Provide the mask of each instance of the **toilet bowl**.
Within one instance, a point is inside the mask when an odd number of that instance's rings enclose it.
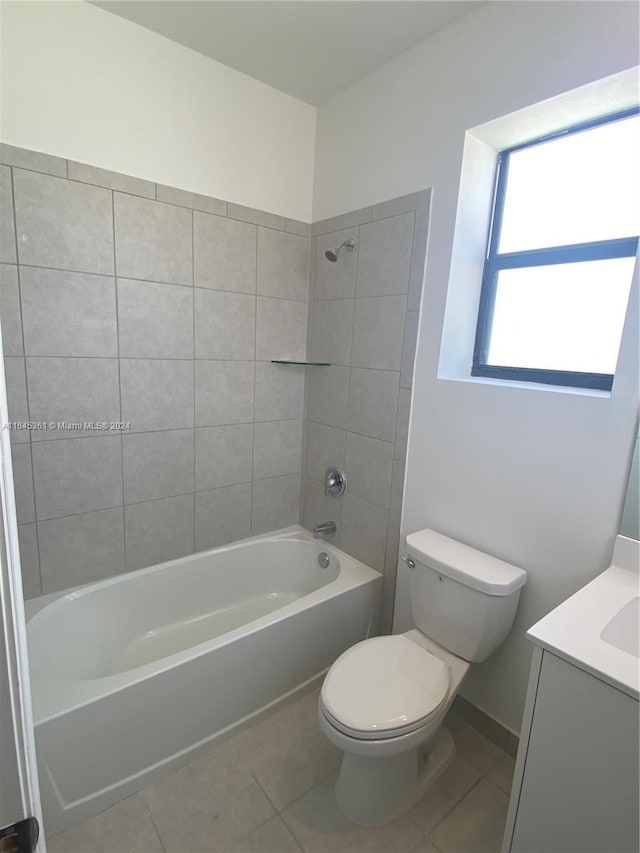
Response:
[[[347,818],[364,825],[382,824],[402,814],[417,803],[454,757],[454,741],[442,722],[468,672],[471,662],[485,660],[506,637],[513,622],[520,591],[527,578],[525,571],[428,529],[406,537],[412,610],[417,627],[402,634],[370,638],[351,647],[338,658],[325,677],[319,701],[319,725],[329,740],[345,752],[335,790],[336,801]]]
[[[441,724],[469,669],[469,663],[456,657],[414,629],[404,634],[368,639],[350,648],[336,661],[325,679],[319,702],[319,724],[327,738],[345,753],[335,792],[337,801],[344,815],[358,824],[372,825],[384,823],[405,812],[418,801],[448,765],[454,756],[453,739]]]

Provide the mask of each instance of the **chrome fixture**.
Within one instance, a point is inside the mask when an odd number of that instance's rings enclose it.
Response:
[[[402,555],[401,558],[403,562],[407,565],[409,569],[415,569],[415,564],[414,560],[406,555]]]
[[[348,251],[353,250],[355,243],[355,238],[352,237],[347,240],[343,241],[340,245],[332,249],[325,250],[325,256],[330,262],[335,263],[338,259],[341,250],[344,248]]]
[[[321,552],[318,556],[318,563],[321,569],[325,569],[329,566],[330,562],[330,556],[325,552]]]
[[[314,538],[320,538],[324,536],[331,535],[337,531],[337,524],[333,521],[328,521],[314,525],[313,534]]]
[[[325,474],[325,495],[336,497],[343,495],[346,490],[347,480],[345,472],[339,468],[331,465],[327,470]]]

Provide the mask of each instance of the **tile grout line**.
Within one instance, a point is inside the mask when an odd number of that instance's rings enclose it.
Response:
[[[303,370],[303,408],[301,422],[300,447],[299,453],[300,465],[298,476],[299,484],[299,489],[296,514],[296,523],[301,526],[304,513],[304,490],[307,440],[306,427],[306,411],[305,407],[306,397],[306,385],[307,381],[306,370]],[[305,235],[304,239],[308,241],[306,248],[306,311],[304,327],[304,359],[309,361],[311,354],[312,304],[312,274],[311,270],[312,258],[311,253],[312,241],[311,237]]]
[[[479,777],[464,794],[446,813],[430,831],[426,836],[428,841],[432,844],[431,837],[438,828],[453,812],[459,806],[464,802],[485,777],[484,775],[480,775]]]
[[[114,232],[114,271],[113,276],[107,276],[116,278],[116,302],[117,300],[117,271],[115,268],[115,255],[116,251],[115,240],[115,196],[116,192],[122,195],[136,196],[136,193],[131,193],[126,190],[119,190],[116,188],[108,187],[104,189],[110,190],[112,197],[112,224]],[[254,407],[252,426],[253,445],[252,446],[252,466],[255,466],[255,427],[256,423],[255,416],[255,397],[257,377],[256,376],[256,366],[257,362],[255,349],[254,345],[254,360],[253,358],[254,372],[253,382],[254,388],[254,399],[253,403]],[[192,269],[191,273],[192,283],[191,287],[195,287],[194,278],[194,265],[195,261],[194,254],[194,229],[193,225],[196,209],[185,204],[178,203],[174,206],[190,209],[191,213],[192,229]],[[238,221],[252,223],[256,228],[256,234],[259,228],[271,229],[272,226],[268,225],[258,224],[254,215],[253,219],[242,219]],[[351,386],[351,377],[353,369],[354,369],[352,364],[350,364],[349,382],[347,390],[347,406],[349,401]],[[122,412],[122,394],[120,374],[120,360],[118,367],[119,377],[119,388],[120,406]],[[124,472],[123,449],[124,433],[120,433],[120,439],[122,459],[122,469]],[[194,411],[195,409],[195,328],[194,329],[194,404]],[[287,222],[285,217],[284,222],[284,228],[276,228],[272,229],[278,232],[283,233],[287,233]],[[357,230],[359,239],[361,235],[361,229],[360,224],[353,226],[345,226],[352,230]],[[367,209],[369,213],[369,217],[366,221],[371,221],[373,214],[373,207]],[[65,167],[68,178],[69,170],[69,161],[65,159]],[[143,434],[146,432],[160,432],[166,430],[148,430],[136,434]],[[78,183],[82,183],[86,185],[100,186],[102,189],[101,185],[90,184],[90,182],[76,181]],[[255,480],[254,472],[252,469],[252,499],[253,497],[253,484]],[[156,200],[157,200],[158,192],[158,185],[154,184]],[[272,422],[278,423],[282,420],[297,420],[295,419],[277,419]],[[290,474],[278,474],[276,477],[290,476]],[[303,411],[302,419],[304,425],[306,412]],[[195,536],[195,506],[194,508],[194,538]],[[195,467],[195,442],[194,440],[194,469]],[[197,490],[194,484],[194,501]],[[357,288],[357,266],[356,268],[356,290]],[[203,211],[203,214],[209,215],[209,211]],[[158,282],[158,284],[170,284],[167,282]],[[367,436],[375,440],[378,437],[372,436]],[[123,496],[123,510],[124,512],[125,501]],[[256,266],[258,261],[256,248]],[[124,492],[124,474],[123,476],[123,494]],[[311,304],[312,300],[307,300],[309,305]],[[118,359],[120,355],[119,348],[118,348]],[[361,368],[364,369],[378,369],[376,368]],[[304,300],[290,300],[295,302]],[[257,327],[257,314],[256,316],[256,329]],[[196,428],[194,419],[194,424],[193,429]],[[172,202],[165,202],[168,204],[172,204]],[[263,479],[272,479],[270,478],[260,478]],[[143,196],[141,197],[144,199],[147,197]],[[311,248],[311,242],[308,247]],[[276,299],[281,297],[272,297]],[[50,358],[56,358],[54,355]],[[354,294],[353,301],[356,297]],[[19,169],[23,167],[15,167]],[[234,217],[226,217],[232,219]],[[257,298],[257,290],[256,292],[256,300]],[[194,307],[194,315],[195,313],[195,305]],[[394,373],[398,371],[390,371]],[[307,235],[300,235],[301,237]],[[352,324],[352,331],[353,329],[353,322]]]
[[[408,279],[408,286],[406,298],[406,302],[404,322],[402,352],[400,370],[400,388],[402,388],[402,374],[404,363],[405,350],[407,343],[409,331],[409,314],[414,313],[418,314],[419,320],[419,312],[411,312],[409,309],[409,295],[411,284],[411,276],[412,262],[416,237],[416,216],[414,210],[413,217],[413,222]],[[409,387],[412,388],[413,376],[413,364],[412,366],[412,381]],[[417,342],[417,329],[416,331],[416,344]],[[414,351],[414,362],[415,360],[415,349]]]
[[[308,377],[303,370],[302,420],[301,464],[300,481],[300,495],[298,503],[298,522],[302,527],[305,516],[306,498],[305,484],[306,480],[308,437],[307,402],[308,396]],[[318,243],[309,235],[307,284],[308,300],[305,348],[305,354],[308,361],[312,355],[315,278],[315,254],[314,250]]]
[[[489,771],[494,767],[495,762],[490,765],[485,772],[481,773],[475,765],[470,762],[466,762],[479,774],[475,782],[469,788],[447,811],[438,822],[429,832],[425,834],[432,845],[431,836],[437,829],[451,814],[472,792],[483,780],[488,780],[499,790],[508,797],[506,793],[489,778]],[[469,723],[465,722],[468,727],[474,731],[475,733],[484,737],[481,732]],[[420,829],[419,827],[408,814],[409,819]]]
[[[248,207],[239,203],[171,185],[160,184],[156,181],[119,172],[106,168],[58,157],[18,146],[10,146],[18,151],[53,158],[64,162],[65,176],[54,172],[0,160],[1,165],[51,177],[66,179],[75,183],[130,195],[134,197],[185,208],[211,215],[268,228],[274,231],[305,237],[324,236],[354,227],[383,221],[416,212],[419,202],[414,202],[404,210],[399,210],[393,213],[375,216],[375,208],[397,200],[388,198],[382,202],[377,202],[362,210],[369,211],[369,217],[366,221],[327,230],[329,221],[349,216],[350,212],[314,222],[308,222],[257,208],[248,208],[257,212],[282,219],[284,224],[280,227],[258,223],[251,219],[240,219],[221,212],[213,213],[200,207],[194,207],[189,204],[158,198],[158,186],[177,192],[197,196],[227,206]],[[101,170],[123,180],[143,181],[153,187],[153,196],[141,194],[129,189],[121,189],[91,180],[83,180],[69,175],[69,165],[71,161],[87,168]],[[309,228],[309,233],[301,234],[287,229],[287,221],[300,223]],[[311,228],[324,223],[325,229],[322,234],[311,235]],[[427,190],[419,190],[408,195],[419,195]]]
[[[353,311],[351,327],[351,337],[349,359],[349,368],[347,384],[346,406],[345,417],[345,434],[344,463],[343,467],[346,469],[347,442],[346,437],[349,431],[349,411],[351,399],[353,346],[356,312],[356,298],[360,257],[361,228],[359,224],[357,227],[357,250],[353,297]],[[337,543],[340,548],[342,544],[344,525],[344,511],[345,507],[343,501],[340,507],[340,528],[337,532]]]
[[[278,816],[282,824],[300,853],[305,853],[305,849],[300,842],[289,825],[285,820],[281,813],[278,813]]]
[[[189,190],[164,184],[160,185],[156,182],[107,169],[103,169],[119,178],[143,181],[154,186],[154,196],[137,193],[129,189],[123,189],[69,176],[69,160],[58,158],[64,161],[65,171],[64,175],[27,166],[10,163],[0,160],[0,165],[43,176],[65,180],[83,186],[88,186],[113,192],[117,192],[135,198],[169,205],[231,220],[261,227],[280,233],[284,233],[302,237],[308,236],[286,230],[286,220],[292,218],[283,216],[258,208],[249,208],[236,202],[205,195]],[[225,206],[225,212],[214,212],[187,204],[158,198],[158,186],[166,187],[171,190],[188,194],[199,195],[206,199],[221,203]],[[255,221],[257,217],[251,218],[242,218],[238,216],[232,216],[228,211],[229,204],[255,211],[259,214],[278,218],[283,220],[282,226]],[[24,149],[14,146],[31,154],[43,154],[28,149]],[[101,169],[103,167],[94,167],[89,164],[78,163],[89,168]],[[301,220],[290,220],[300,222],[311,227],[311,223],[305,223]],[[42,156],[57,156],[46,154]]]
[[[68,171],[68,161],[64,158],[54,155],[47,154],[46,153],[23,148],[20,146],[13,146],[8,143],[0,143],[0,165],[9,168],[13,168],[35,173],[51,177],[55,177],[65,179]],[[31,166],[20,165],[14,162],[9,162],[10,158],[4,158],[2,151],[2,146],[7,146],[15,149],[20,152],[55,159],[64,164],[64,168],[65,174],[63,175],[53,172],[35,168]]]
[[[422,839],[418,843],[409,853],[416,853],[421,850],[422,847],[425,842],[429,844],[430,848],[431,846],[436,853],[441,853],[440,848],[435,845],[428,835],[422,830],[406,815],[412,825],[422,833]]]
[[[27,408],[27,419],[31,421],[30,408],[29,386],[28,382],[22,299],[22,290],[19,251],[17,219],[15,200],[15,185],[13,168],[9,166],[11,182],[12,211],[14,230],[14,239],[16,255],[16,270],[20,316],[20,327],[23,353],[22,357]],[[33,442],[30,434],[28,439],[31,468],[31,483],[34,508],[34,517],[37,557],[38,555],[38,572],[40,595],[43,591],[41,553],[39,532],[35,477],[35,468],[33,454]],[[21,581],[23,572],[22,559],[20,559],[21,571]],[[13,456],[13,443],[10,439],[12,458]],[[17,522],[17,505],[16,507],[16,524]],[[28,442],[18,442],[23,445]]]
[[[414,217],[417,210],[417,204],[412,205],[406,210],[386,215],[376,218],[372,218],[370,222],[364,224],[371,224],[385,221],[413,213]],[[390,199],[386,201],[393,201],[393,199]],[[380,203],[384,204],[385,202]]]
[[[146,800],[142,798],[144,806],[153,827],[155,833],[158,840],[163,853],[167,853],[167,850],[165,846],[161,835],[153,815],[147,804]]]
[[[396,398],[396,420],[394,430],[393,446],[392,475],[393,480],[393,465],[396,460],[396,452],[398,441],[398,420],[400,413],[400,400],[402,391],[401,382],[405,343],[407,334],[409,307],[409,294],[411,286],[411,271],[414,248],[415,236],[416,214],[415,209],[412,214],[413,222],[411,244],[409,255],[409,266],[406,301],[405,305],[403,335],[400,369],[398,380],[398,390]],[[390,518],[391,512],[391,484],[390,482],[388,500],[389,508],[387,518],[387,526],[385,540],[385,553],[384,557],[385,573],[387,565],[391,524]],[[405,477],[406,475],[406,465],[407,447],[402,458],[405,464]],[[400,524],[402,519],[403,505],[403,500],[401,500],[400,513]],[[395,605],[395,585],[391,595]],[[404,481],[403,483],[403,497],[404,495]],[[412,393],[411,389],[410,394],[410,403]]]
[[[227,290],[223,288],[204,286],[192,283],[186,284],[175,281],[162,281],[151,278],[139,278],[129,275],[120,275],[115,272],[111,273],[96,272],[95,270],[77,269],[30,263],[21,263],[21,266],[31,269],[39,269],[54,272],[62,272],[66,273],[116,279],[147,284],[154,284],[162,286],[186,288],[208,292],[225,293],[241,296],[257,296],[256,291],[251,292],[236,290]],[[261,295],[261,298],[276,300],[280,302],[307,303],[308,299],[301,299],[272,295]],[[0,262],[4,266],[15,266],[13,262]]]
[[[411,367],[411,378],[408,388],[404,388],[402,384],[402,372],[404,361],[405,340],[403,340],[403,354],[399,382],[396,422],[396,429],[394,435],[393,466],[399,461],[403,466],[402,485],[402,495],[400,503],[400,511],[398,531],[400,539],[402,531],[402,522],[404,507],[404,490],[406,483],[406,475],[408,448],[408,435],[410,416],[407,417],[407,435],[404,452],[402,459],[396,459],[397,426],[401,395],[403,390],[409,390],[409,409],[411,408],[413,393],[413,387],[415,375],[415,362],[417,350],[417,341],[422,303],[422,295],[423,287],[420,288],[420,298],[417,310],[411,311],[410,301],[416,244],[418,223],[418,209],[417,204],[413,214],[413,225],[409,271],[409,276],[405,317],[405,326],[404,339],[407,335],[409,316],[415,313],[417,320],[414,351]],[[392,591],[393,605],[395,607],[396,591],[395,584]],[[389,529],[391,525],[390,520],[387,536],[387,547],[389,536]],[[428,237],[428,222],[427,225],[427,233],[423,236]],[[396,573],[397,571],[397,554],[396,556]],[[387,555],[385,550],[385,564]]]
[[[122,409],[122,390],[119,328],[120,324],[118,297],[117,262],[116,237],[115,208],[115,193],[111,191],[112,209],[113,258],[114,272],[113,282],[115,298],[116,339],[117,361],[117,373],[120,422],[123,422]],[[123,570],[127,571],[128,567],[126,525],[126,508],[124,458],[124,431],[120,431],[120,446],[122,509],[123,559],[124,563]]]
[[[366,433],[362,433],[352,429],[348,429],[345,427],[338,427],[333,424],[323,423],[325,422],[309,419],[309,423],[311,423],[315,425],[330,428],[342,432],[349,433],[374,440],[383,442],[394,446],[395,442],[389,439],[380,438],[379,436],[370,435]]]
[[[404,292],[383,293],[368,295],[357,295],[345,297],[345,296],[319,297],[315,300],[322,303],[339,302],[343,302],[351,300],[364,301],[377,299],[404,298],[408,299],[408,291]],[[411,313],[417,313],[416,309]]]
[[[193,551],[196,552],[196,438],[196,434],[195,430],[197,421],[196,408],[197,403],[196,398],[196,320],[195,297],[195,214],[193,210],[191,212],[191,239],[192,293],[192,342],[193,364],[193,477]],[[156,198],[157,196],[157,183],[156,185]]]
[[[37,355],[19,356],[6,356],[10,358],[47,359],[106,360],[114,360],[119,357],[115,354],[111,355],[63,355],[35,354]],[[263,364],[270,364],[272,360],[260,359],[234,358],[201,358],[199,357],[194,360],[204,362],[227,363],[241,363],[250,364],[256,362]],[[122,356],[122,361],[174,361],[189,362],[193,360],[191,357],[143,356]],[[399,373],[399,370],[382,370],[382,372],[388,372]],[[365,369],[378,370],[378,368],[356,368],[359,369]],[[347,365],[334,365],[337,366],[349,366]]]
[[[171,500],[175,498],[189,496],[191,492],[172,495],[165,497],[152,499],[130,503],[125,506],[121,504],[115,504],[94,509],[42,518],[39,523],[44,524],[55,521],[60,521],[66,519],[78,518],[82,516],[94,515],[98,513],[108,512],[137,506],[144,504],[157,502],[165,500]]]
[[[229,423],[205,424],[194,427],[168,427],[161,429],[131,430],[104,430],[95,435],[88,433],[51,438],[43,438],[33,441],[37,445],[44,445],[59,441],[66,441],[88,439],[96,440],[116,437],[120,435],[138,436],[171,432],[183,432],[191,430],[206,430],[251,425],[253,421],[236,421]],[[288,422],[301,422],[303,418],[279,418],[267,420],[259,420],[255,423],[266,424],[276,424]],[[13,442],[17,444],[27,444],[29,439],[23,442]],[[8,358],[21,359],[15,355]],[[319,423],[320,426],[330,426],[325,424]],[[390,443],[383,439],[376,439],[382,441]],[[67,423],[76,423],[71,421]]]
[[[100,507],[94,509],[60,515],[50,516],[40,519],[41,523],[67,518],[71,518],[117,509],[131,507],[188,496],[194,494],[201,494],[244,485],[250,485],[254,482],[258,483],[273,480],[283,479],[291,477],[298,477],[300,471],[292,471],[292,472],[238,482],[229,483],[208,488],[191,490],[184,492],[173,493],[169,495],[128,502],[124,505],[116,504]],[[21,526],[28,524],[34,522],[24,522]]]
[[[121,191],[116,188],[110,187],[112,188],[105,188],[110,190],[112,195],[112,216],[114,221],[113,226],[115,231],[115,216],[113,211],[115,203],[115,193],[118,192],[122,195],[137,195],[134,193],[129,193],[125,190]],[[192,285],[193,287],[194,273],[193,222],[195,215],[195,209],[191,206],[192,234]],[[254,406],[253,429],[252,431],[255,439],[255,387],[256,383],[255,366],[255,353],[254,356]],[[367,221],[370,221],[373,215],[373,208],[368,208],[369,217]],[[69,161],[65,160],[65,167],[68,177],[69,171]],[[119,388],[120,400],[120,404],[122,407],[122,400],[121,383]],[[158,195],[158,185],[154,184],[156,200]],[[355,228],[360,236],[361,232],[360,226],[356,224]],[[253,457],[252,462],[255,463],[255,443],[253,449]],[[266,229],[270,229],[270,225],[260,225],[257,227],[263,227]],[[123,445],[124,434],[121,434],[121,449]],[[194,380],[194,407],[195,405],[195,378]],[[286,219],[285,217],[284,224],[284,232],[286,232]],[[187,205],[178,204],[179,207],[186,207],[189,209]],[[282,233],[283,229],[278,228],[274,229]],[[114,260],[115,258],[115,237],[114,239]],[[116,271],[114,268],[114,275],[117,279]],[[251,222],[251,218],[247,220],[239,220],[242,221],[247,221]],[[79,182],[81,183],[90,184],[90,182]],[[125,504],[125,502],[123,498],[123,508]],[[254,220],[253,224],[258,225]],[[279,476],[289,476],[287,475],[276,475]],[[197,490],[194,488],[194,495]],[[194,458],[195,456],[195,446],[194,448]],[[123,491],[124,489],[124,480],[123,482]],[[195,371],[195,363],[194,365],[194,373]],[[304,420],[304,412],[303,414],[303,422]],[[195,430],[195,422],[193,427]],[[254,476],[252,480],[256,480]],[[356,274],[356,281],[357,279],[357,272]],[[166,202],[170,204],[172,202]],[[252,218],[255,220],[255,216]],[[122,465],[124,464],[122,460]]]
[[[274,815],[276,815],[280,815],[280,811],[268,793],[255,774],[252,769],[247,768],[247,772],[265,796],[275,813],[264,820],[259,826],[263,826],[267,821],[272,819]],[[259,827],[256,827],[244,836],[249,835]],[[268,719],[271,717],[267,717],[264,719]]]
[[[409,298],[412,294],[414,281],[417,276],[419,281],[417,306],[414,310],[419,313],[422,308],[427,258],[429,246],[429,235],[431,224],[431,191],[421,190],[422,197],[419,201],[414,212],[414,227],[409,286]],[[420,239],[424,238],[424,254],[420,245],[415,242],[417,238]],[[419,249],[420,255],[415,255]],[[411,305],[411,298],[407,303]],[[421,229],[424,224],[424,231]]]
[[[390,506],[383,506],[379,504],[374,503],[370,500],[364,497],[359,494],[352,493],[351,496],[362,502],[375,509],[381,510],[389,514],[390,512]],[[307,475],[307,479],[308,479],[323,487],[324,487],[324,483],[322,481],[311,475]],[[386,546],[386,539],[385,541],[385,548]],[[388,522],[387,526],[390,526]]]
[[[315,789],[325,784],[336,772],[336,768],[334,768],[322,776],[312,785],[284,806],[278,813],[285,825],[302,851],[306,850],[302,842],[295,833],[294,829],[288,822],[284,812],[302,799]]]
[[[253,411],[252,434],[251,484],[250,533],[254,535],[254,506],[255,484],[255,446],[256,432],[255,428],[256,420],[256,408],[255,404],[256,392],[257,337],[258,323],[258,255],[259,248],[258,233],[258,227],[256,224],[255,229],[255,249],[254,278],[255,291],[254,314],[254,326],[253,335],[254,339],[253,380]]]

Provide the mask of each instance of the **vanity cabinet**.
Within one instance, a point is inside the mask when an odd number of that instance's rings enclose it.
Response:
[[[546,649],[535,647],[520,744],[502,853],[636,853],[640,848],[638,824],[639,800],[638,760],[639,756],[639,704],[637,699]]]

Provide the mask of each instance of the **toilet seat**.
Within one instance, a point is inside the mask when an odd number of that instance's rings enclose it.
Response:
[[[327,720],[340,731],[357,739],[381,739],[397,737],[424,727],[448,699],[450,681],[448,668],[440,659],[404,635],[395,635],[369,639],[355,645],[340,656],[330,669],[323,684],[321,695],[321,709]]]

